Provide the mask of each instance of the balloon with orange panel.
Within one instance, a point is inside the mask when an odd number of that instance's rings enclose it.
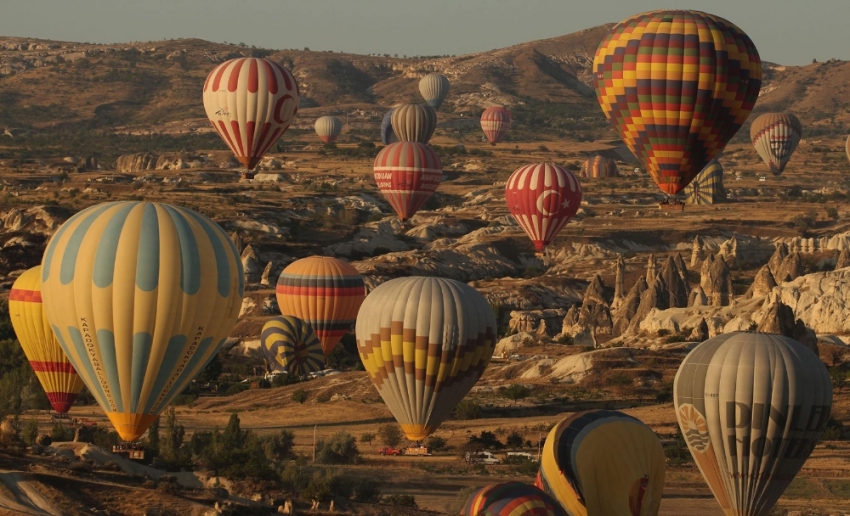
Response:
[[[241,164],[250,170],[254,169],[265,154],[288,128],[298,110],[299,92],[297,83],[290,71],[276,62],[259,58],[238,58],[224,62],[212,70],[206,80],[203,90],[203,101],[206,113],[215,130],[228,146]]]
[[[318,336],[325,356],[329,355],[340,340],[352,327],[365,297],[365,285],[362,277],[356,269],[348,263],[331,257],[313,256],[295,261],[285,268],[279,276],[276,288],[276,296],[281,314],[285,316],[294,316],[308,323]]]
[[[36,266],[23,273],[13,284],[9,297],[9,313],[13,327],[26,356],[45,392],[54,410],[59,413],[67,413],[84,384],[59,344],[44,313],[41,292],[41,266]]]
[[[573,218],[580,206],[582,197],[581,184],[571,171],[552,163],[536,163],[521,167],[512,174],[506,184],[505,195],[508,208],[510,212],[532,241],[536,250],[540,253],[551,242],[562,228]]]

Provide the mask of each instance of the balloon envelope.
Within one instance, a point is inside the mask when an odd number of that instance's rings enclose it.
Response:
[[[507,181],[505,193],[506,201],[510,212],[532,241],[537,251],[542,251],[555,237],[558,233],[575,215],[581,204],[582,190],[578,179],[568,170],[552,163],[537,163],[521,167],[514,172]]]
[[[726,200],[726,190],[723,186],[723,167],[717,159],[712,159],[706,166],[689,185],[685,187],[685,202],[689,204],[714,204]]]
[[[490,305],[482,295],[466,284],[451,279],[424,277],[405,277],[391,280],[375,288],[366,299],[357,317],[356,329],[357,345],[361,360],[379,393],[409,439],[419,442],[435,431],[482,375],[490,360],[495,346],[496,320]]]
[[[309,324],[298,318],[291,316],[279,316],[271,319],[263,326],[261,334],[261,349],[265,359],[271,370],[284,372],[290,375],[301,376],[324,369],[325,359],[320,340]]]
[[[419,89],[428,106],[436,110],[440,107],[449,92],[450,84],[445,75],[437,73],[429,73],[422,78],[419,83]]]
[[[849,161],[850,159],[850,137],[849,135],[846,144],[846,153]]]
[[[404,104],[394,109],[391,116],[391,123],[393,132],[401,142],[417,142],[423,144],[427,144],[436,128],[437,116],[434,109],[424,104]]]
[[[483,132],[490,143],[498,143],[504,136],[511,127],[512,119],[510,112],[506,109],[499,106],[488,108],[483,112],[480,121]]]
[[[297,82],[288,69],[275,62],[258,58],[237,58],[225,62],[214,68],[207,77],[203,90],[203,100],[206,113],[216,131],[225,142],[243,166],[253,170],[263,156],[288,128],[298,109],[299,95]]]
[[[244,287],[242,263],[234,245],[224,230],[209,218],[185,208],[150,202],[115,202],[96,205],[79,212],[63,224],[48,243],[42,263],[42,286],[45,312],[66,355],[123,440],[136,441],[176,395],[180,394],[223,345],[239,314]]]
[[[41,266],[36,266],[21,274],[14,283],[9,294],[9,313],[14,330],[27,358],[46,394],[54,410],[59,413],[67,413],[84,384],[59,344],[44,313],[41,291]]]
[[[398,142],[398,139],[393,131],[391,121],[394,108],[386,112],[382,120],[381,127],[381,140],[384,145],[389,145],[387,144]]]
[[[619,175],[618,169],[615,161],[612,159],[597,155],[590,158],[583,163],[579,175],[584,178],[603,178],[618,177]]]
[[[665,476],[665,456],[660,441],[654,432],[638,419],[618,411],[595,410],[575,414],[559,422],[549,433],[544,446],[537,483],[539,487],[556,498],[571,516],[649,516],[658,514]]]
[[[817,355],[795,340],[776,334],[734,332],[717,336],[698,345],[683,361],[674,380],[674,404],[680,428],[690,451],[726,516],[743,516],[767,514],[806,461],[826,426],[832,405],[832,387],[827,370]]]
[[[303,320],[315,331],[321,341],[324,354],[328,356],[343,336],[351,329],[365,296],[365,285],[362,277],[351,264],[331,257],[313,256],[295,261],[284,269],[279,276],[276,289],[276,295],[281,314],[285,316],[293,316]]]
[[[516,481],[511,481],[487,486],[477,491],[470,496],[461,512],[461,516],[569,516],[556,500],[536,487]]]
[[[378,154],[373,167],[376,184],[381,192],[394,209],[402,221],[409,219],[422,207],[438,188],[442,178],[441,160],[431,147],[415,142],[398,142],[387,145]]]
[[[324,116],[317,119],[314,125],[314,128],[317,134],[324,143],[333,143],[341,133],[342,129],[342,123],[336,116]]]
[[[623,140],[647,170],[661,190],[671,195],[678,193],[719,153],[746,120],[755,105],[761,85],[761,62],[755,46],[745,33],[725,19],[698,11],[678,10],[659,10],[636,15],[615,25],[597,49],[593,64],[595,89],[601,108]]]
[[[780,175],[800,141],[802,133],[801,123],[797,117],[791,114],[781,113],[767,113],[761,115],[754,120],[750,128],[750,135],[752,142],[758,153],[774,175]]]

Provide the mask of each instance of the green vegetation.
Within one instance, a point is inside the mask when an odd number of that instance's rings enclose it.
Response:
[[[465,399],[458,404],[454,411],[454,419],[461,420],[472,420],[481,418],[482,416],[481,406],[473,400]]]
[[[499,392],[500,395],[505,398],[511,400],[516,404],[517,401],[524,399],[530,396],[532,392],[530,388],[521,384],[511,384],[507,386],[500,387]]]
[[[402,432],[398,425],[393,423],[394,424],[387,424],[382,426],[378,429],[377,436],[385,446],[395,448],[400,444],[403,438]]]
[[[293,391],[290,397],[291,400],[300,404],[303,404],[308,398],[308,393],[303,389],[298,389]]]
[[[320,464],[358,464],[361,460],[360,453],[357,447],[355,438],[347,432],[341,431],[334,435],[327,441],[322,441],[317,444],[317,451],[316,462]]]

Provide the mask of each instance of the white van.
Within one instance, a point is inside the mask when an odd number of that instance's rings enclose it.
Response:
[[[539,462],[536,456],[530,453],[526,452],[506,452],[506,458],[515,457],[526,459],[532,462]]]
[[[482,451],[473,454],[467,453],[466,456],[466,461],[472,463],[482,463],[486,465],[494,465],[501,464],[501,460],[494,455],[490,452],[486,451]]]

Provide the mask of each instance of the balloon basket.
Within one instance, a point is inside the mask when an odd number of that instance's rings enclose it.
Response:
[[[680,201],[672,201],[670,202],[663,202],[659,203],[659,210],[667,212],[684,212],[684,203]]]
[[[144,460],[145,456],[145,447],[140,443],[120,443],[112,446],[112,453],[123,457],[127,459],[136,460]]]
[[[245,171],[240,173],[240,179],[254,179],[255,175],[253,171]]]

